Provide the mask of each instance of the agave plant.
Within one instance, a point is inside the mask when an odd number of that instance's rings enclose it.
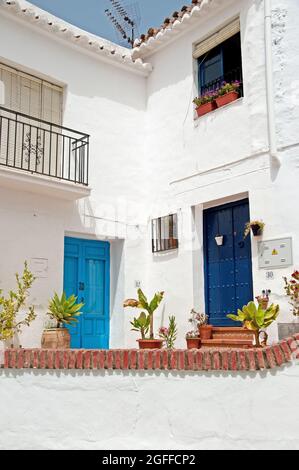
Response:
[[[242,310],[238,310],[238,315],[229,314],[227,317],[234,321],[238,322],[242,322],[244,326],[248,329],[253,331],[255,336],[255,341],[256,347],[261,347],[260,339],[260,335],[264,329],[268,328],[277,318],[279,313],[279,305],[272,304],[270,307],[265,310],[259,304],[257,307],[253,301],[248,303],[248,305],[244,306]]]
[[[81,310],[84,305],[83,303],[77,303],[77,298],[74,294],[67,298],[64,291],[60,299],[56,292],[49,303],[48,312],[49,317],[57,322],[57,328],[61,328],[63,324],[64,325],[71,325],[78,322],[77,317],[82,314]]]
[[[131,322],[130,322],[132,326],[133,326],[132,331],[140,332],[141,336],[143,340],[145,339],[150,327],[150,316],[145,314],[145,312],[142,312],[138,318],[133,318],[135,319]]]
[[[128,299],[123,303],[124,307],[127,307],[143,309],[148,313],[150,322],[150,339],[154,339],[154,334],[153,315],[155,311],[158,307],[162,300],[164,296],[164,292],[159,292],[155,294],[152,300],[148,302],[147,298],[141,289],[138,289],[137,294],[138,292],[138,300],[134,299]]]

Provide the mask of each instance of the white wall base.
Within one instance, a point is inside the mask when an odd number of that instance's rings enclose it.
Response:
[[[155,373],[94,372],[4,371],[0,371],[0,412],[2,427],[0,438],[0,449],[197,449],[299,449],[298,409],[299,366],[294,364],[271,373]]]

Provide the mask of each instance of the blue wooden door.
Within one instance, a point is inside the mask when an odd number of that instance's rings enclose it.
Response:
[[[110,285],[110,247],[109,243],[105,242],[84,240],[72,238],[65,238],[64,282],[64,289],[67,295],[75,294],[78,298],[78,301],[84,303],[84,308],[77,324],[69,328],[71,335],[71,348],[97,349],[107,349],[109,346],[109,301],[110,295],[109,291]]]
[[[251,245],[250,237],[243,239],[245,224],[250,220],[249,211],[249,204],[248,200],[244,200],[238,202],[214,208],[204,211],[204,248],[205,270],[205,287],[206,311],[210,318],[210,323],[216,326],[239,326],[234,322],[226,318],[226,315],[230,313],[236,313],[238,308],[241,308],[253,299],[252,268]],[[224,241],[222,246],[218,246],[215,240],[216,235],[224,235]]]

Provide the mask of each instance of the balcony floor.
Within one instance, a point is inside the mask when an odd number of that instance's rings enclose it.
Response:
[[[14,189],[18,191],[24,191],[37,194],[50,196],[55,198],[73,201],[87,197],[90,195],[91,189],[85,186],[37,174],[33,174],[19,170],[3,166],[0,166],[0,187],[5,187],[10,189]]]

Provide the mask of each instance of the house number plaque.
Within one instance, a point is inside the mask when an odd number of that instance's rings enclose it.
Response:
[[[258,243],[259,268],[271,270],[273,268],[282,268],[290,266],[293,264],[292,247],[292,238],[283,238],[274,240],[262,241]]]

